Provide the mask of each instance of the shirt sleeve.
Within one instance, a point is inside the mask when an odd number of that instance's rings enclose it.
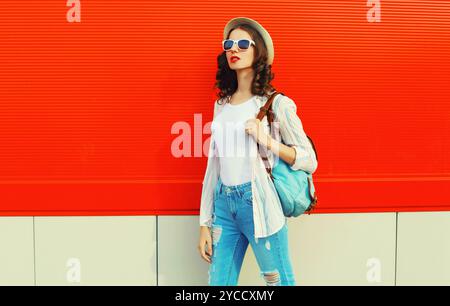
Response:
[[[278,103],[274,104],[274,113],[278,118],[281,137],[284,144],[294,148],[296,155],[294,164],[290,165],[292,170],[302,170],[311,174],[315,172],[318,166],[318,161],[311,143],[305,134],[301,120],[296,112],[297,107],[294,101],[288,97],[283,95],[281,98],[275,99]]]
[[[218,162],[213,162],[216,157],[216,152],[214,144],[213,136],[211,133],[207,164],[204,177],[202,184],[202,189],[199,222],[200,226],[205,226],[212,227],[212,218],[213,200],[216,179],[219,175]],[[217,99],[214,105],[213,118],[214,119],[217,113]]]

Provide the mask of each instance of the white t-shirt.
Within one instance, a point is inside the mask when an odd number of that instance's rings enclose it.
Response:
[[[214,135],[219,158],[220,170],[220,176],[224,185],[232,186],[242,184],[251,181],[252,175],[252,163],[251,159],[256,155],[257,149],[256,142],[253,137],[245,132],[245,123],[248,119],[255,118],[258,110],[257,104],[254,96],[246,101],[236,105],[226,103],[219,115],[214,118],[211,126],[211,130]]]

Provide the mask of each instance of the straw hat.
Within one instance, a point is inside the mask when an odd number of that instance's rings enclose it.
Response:
[[[268,55],[267,64],[270,65],[273,63],[274,55],[274,49],[272,39],[270,35],[266,29],[260,24],[256,21],[250,18],[244,17],[237,17],[228,21],[224,29],[223,35],[223,39],[227,39],[228,34],[231,30],[239,25],[243,24],[247,24],[253,27],[262,37],[268,51]]]

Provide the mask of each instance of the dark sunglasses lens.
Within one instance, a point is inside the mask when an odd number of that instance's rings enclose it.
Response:
[[[227,41],[224,41],[223,46],[225,50],[231,49],[233,45],[233,41],[229,40],[225,40]]]
[[[238,45],[240,49],[248,49],[250,45],[250,41],[246,39],[242,39],[244,40],[239,40]]]

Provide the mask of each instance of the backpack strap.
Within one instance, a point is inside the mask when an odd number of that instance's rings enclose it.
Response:
[[[263,117],[267,115],[268,120],[269,124],[269,128],[271,129],[274,118],[274,114],[272,108],[273,102],[275,98],[278,94],[285,95],[281,92],[274,91],[270,96],[264,106],[260,107],[260,110],[256,118],[262,121]],[[273,179],[271,168],[266,155],[261,155],[262,159],[266,166],[266,170]],[[307,135],[306,135],[311,144],[316,156],[316,160],[318,161],[318,157],[316,149],[312,139]],[[259,151],[259,142],[258,144],[258,153]]]
[[[274,119],[274,115],[272,109],[272,104],[274,99],[278,94],[282,94],[282,93],[275,91],[270,95],[270,96],[264,106],[260,107],[260,110],[256,118],[262,121],[263,117],[267,115],[268,120],[269,124],[269,128],[271,131],[272,124]],[[268,159],[267,154],[262,154],[260,153],[260,155],[265,165],[266,170],[271,178],[273,182],[274,178],[272,174],[272,168]],[[260,150],[259,143],[257,143],[257,151],[260,152]],[[267,149],[263,152],[267,153]]]

